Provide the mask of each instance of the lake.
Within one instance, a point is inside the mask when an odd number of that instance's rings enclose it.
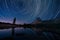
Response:
[[[22,28],[15,28],[14,31],[14,39],[17,40],[18,39],[23,40],[27,38],[28,40],[34,38],[42,36],[40,37],[48,39],[50,40],[51,38],[51,40],[56,38],[54,37],[59,35],[55,34],[57,33],[47,32],[41,32],[43,31],[39,32],[38,32],[34,30],[29,28],[24,28],[26,29]],[[11,31],[12,33],[11,29],[10,27],[10,29],[6,29],[0,30],[0,40],[2,37],[2,39],[7,37],[11,37],[12,35]],[[18,37],[15,35],[18,34]],[[28,34],[28,37],[25,37],[27,36]],[[31,36],[31,37],[30,38],[30,36]],[[25,36],[24,36],[24,35],[25,35]]]

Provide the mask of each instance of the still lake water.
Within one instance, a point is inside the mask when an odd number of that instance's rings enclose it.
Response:
[[[33,35],[38,35],[37,32],[32,29],[28,28],[23,29],[25,28],[15,28],[15,35],[17,33],[21,33]],[[0,38],[3,38],[12,36],[11,31],[12,33],[11,29],[10,27],[10,29],[6,29],[0,30]],[[50,39],[50,37],[54,38],[53,34],[50,32],[41,32],[46,38]]]
[[[36,32],[29,28],[24,28],[26,29],[22,28],[15,28],[15,32],[14,30],[15,34],[18,33],[30,34],[36,34]],[[2,38],[12,36],[11,31],[12,33],[11,29],[12,28],[8,29],[0,29],[0,38]]]

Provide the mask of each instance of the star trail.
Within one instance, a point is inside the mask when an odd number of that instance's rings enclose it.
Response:
[[[29,23],[36,19],[38,17],[39,17],[43,20],[47,20],[56,18],[58,15],[59,17],[60,18],[59,14],[60,16],[60,0],[0,0],[0,22],[10,22],[11,23],[12,22],[14,17],[18,18],[17,19],[16,23]]]

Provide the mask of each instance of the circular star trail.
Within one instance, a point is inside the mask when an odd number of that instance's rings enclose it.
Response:
[[[11,22],[15,16],[17,19],[17,24],[18,22],[21,23],[19,22],[23,23],[20,21],[27,22],[31,22],[37,18],[38,17],[39,17],[43,20],[53,19],[57,17],[59,14],[60,16],[60,1],[58,0],[0,0],[0,18],[1,20],[0,21],[6,21],[6,20]]]

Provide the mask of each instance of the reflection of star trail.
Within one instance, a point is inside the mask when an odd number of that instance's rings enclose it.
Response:
[[[8,19],[9,20],[9,18],[12,19],[15,17],[17,18],[17,22],[19,20],[30,22],[35,19],[36,17],[41,17],[41,19],[45,20],[45,19],[53,19],[54,18],[57,17],[58,14],[60,13],[60,12],[58,12],[60,10],[59,2],[60,3],[59,0],[4,0],[4,1],[0,0],[0,15],[1,17],[0,18],[4,17],[4,19]],[[59,9],[59,10],[58,10]],[[58,10],[58,11],[57,10]],[[7,16],[8,16],[8,17]],[[2,20],[2,19],[1,20]]]

